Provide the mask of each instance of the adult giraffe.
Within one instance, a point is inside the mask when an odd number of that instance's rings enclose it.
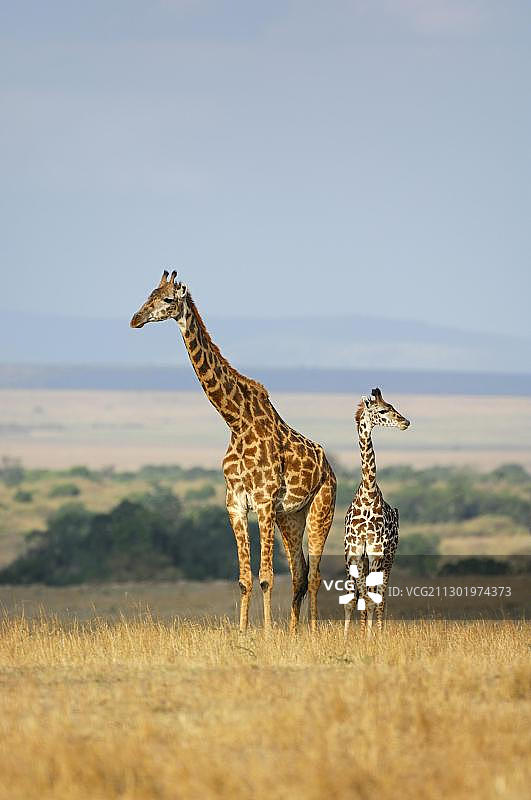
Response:
[[[142,328],[145,324],[171,318],[177,321],[194,370],[208,398],[231,429],[231,439],[222,465],[227,488],[226,506],[237,543],[239,564],[239,584],[241,592],[240,631],[246,631],[252,583],[247,519],[249,510],[256,511],[260,530],[261,554],[259,578],[263,596],[265,630],[271,627],[271,593],[273,585],[273,554],[275,521],[280,529],[286,550],[292,578],[291,630],[296,630],[303,596],[309,590],[311,629],[315,632],[317,617],[317,594],[321,581],[319,569],[321,557],[333,518],[337,481],[321,447],[286,425],[270,402],[267,390],[259,383],[242,375],[229,364],[212,341],[186,286],[176,281],[177,273],[164,271],[160,282],[131,320],[131,328]],[[303,553],[302,543],[305,526],[308,530],[308,564]]]

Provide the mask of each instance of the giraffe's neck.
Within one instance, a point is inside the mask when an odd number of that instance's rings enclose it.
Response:
[[[376,488],[376,464],[371,432],[371,425],[367,419],[362,418],[359,424],[358,433],[361,458],[361,466],[362,484],[364,488],[370,491]]]
[[[248,397],[251,391],[263,393],[267,401],[267,393],[261,385],[243,376],[234,369],[221,354],[218,348],[213,342],[192,299],[188,295],[183,315],[177,319],[190,360],[203,389],[209,400],[232,429],[240,419],[243,400]]]

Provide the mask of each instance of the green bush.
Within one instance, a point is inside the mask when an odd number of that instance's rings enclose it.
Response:
[[[178,465],[166,465],[144,465],[138,472],[138,477],[147,481],[155,483],[164,480],[173,482],[180,480],[190,481],[198,479],[209,479],[218,482],[222,479],[219,470],[214,470],[197,467],[186,469]]]
[[[399,555],[438,555],[440,539],[436,534],[430,533],[412,533],[407,536],[400,538],[397,553]]]
[[[200,479],[207,479],[214,480],[218,482],[222,480],[222,475],[218,469],[208,469],[200,467],[194,467],[182,470],[182,478],[189,481]]]
[[[442,576],[453,575],[503,575],[511,572],[511,567],[508,561],[501,561],[501,560],[483,556],[479,557],[475,556],[445,563],[439,570],[438,574]]]
[[[168,480],[173,481],[182,479],[183,475],[183,469],[177,465],[145,465],[138,470],[138,478],[152,482],[157,482],[161,480]]]
[[[499,514],[509,517],[515,522],[531,527],[531,501],[508,492],[496,492],[478,489],[465,479],[452,478],[445,486],[423,486],[416,483],[409,484],[389,492],[388,502],[399,508],[401,520],[413,523],[434,523],[466,520],[486,514]]]
[[[33,498],[32,492],[23,489],[19,489],[14,495],[14,501],[21,503],[28,503],[32,502]]]
[[[25,472],[19,460],[4,456],[2,459],[0,467],[0,478],[6,487],[13,487],[19,485],[25,479]]]
[[[80,504],[70,502],[49,517],[47,531],[35,531],[26,536],[29,547],[28,551],[0,572],[0,583],[26,584],[39,583],[54,585],[63,585],[83,581],[83,558],[79,557],[83,542],[87,537],[93,515]]]
[[[92,479],[94,474],[89,468],[84,465],[77,465],[70,468],[67,472],[69,475],[88,479]]]
[[[347,509],[350,505],[355,495],[359,481],[356,483],[339,480],[337,484],[336,505],[336,509],[341,513],[345,513]]]
[[[525,484],[531,482],[531,476],[521,464],[509,463],[508,464],[504,464],[493,470],[488,477],[490,477],[496,481],[501,481],[516,484]]]
[[[112,478],[114,481],[124,483],[129,482],[137,478],[137,473],[130,471],[124,471],[122,472],[113,472]]]
[[[418,575],[432,575],[437,569],[439,557],[439,538],[436,534],[428,533],[414,533],[404,537],[400,538],[397,553],[397,563],[401,568]]]
[[[57,475],[57,473],[51,470],[45,469],[28,469],[24,471],[25,473],[25,478],[27,481],[34,482],[40,481],[44,479],[48,479]]]
[[[72,497],[77,496],[82,492],[77,485],[73,483],[64,483],[62,484],[58,484],[51,489],[48,496],[51,498],[60,497]]]
[[[384,467],[378,471],[378,480],[389,481],[405,481],[414,478],[417,474],[414,468],[408,465],[394,465],[396,466]]]
[[[81,504],[69,503],[50,516],[46,530],[34,532],[28,536],[29,551],[0,572],[0,583],[29,583],[40,582],[52,585],[65,585],[89,581],[140,580],[161,578],[214,579],[235,579],[238,574],[236,545],[225,508],[211,506],[185,514],[178,498],[165,488],[157,487],[152,491],[134,500],[124,500],[109,513],[91,514]],[[250,526],[251,560],[255,573],[259,565],[259,537],[257,524],[252,522]],[[274,561],[275,572],[286,572],[286,561],[277,542]]]
[[[210,484],[204,484],[199,487],[193,487],[188,490],[185,494],[185,499],[187,500],[196,501],[207,500],[215,497],[216,493],[215,488]]]
[[[143,506],[152,512],[162,517],[168,525],[173,525],[176,521],[182,517],[183,510],[181,500],[167,487],[155,484],[149,492],[141,492],[131,495],[128,499]]]
[[[524,525],[531,530],[531,501],[508,492],[481,492],[479,500],[479,508],[478,515],[489,514],[494,514],[503,515],[510,518],[515,522]]]

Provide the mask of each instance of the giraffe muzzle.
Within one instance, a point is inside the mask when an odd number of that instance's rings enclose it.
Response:
[[[143,321],[141,316],[137,313],[135,314],[134,314],[130,322],[130,327],[133,328],[138,329],[144,326],[145,322],[146,321]]]

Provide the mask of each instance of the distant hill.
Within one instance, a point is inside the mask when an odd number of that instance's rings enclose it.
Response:
[[[257,367],[242,368],[243,373],[261,381],[273,392],[347,393],[352,394],[368,393],[375,385],[383,386],[385,394],[403,393],[408,394],[512,395],[531,396],[531,375],[470,372],[427,371],[374,369],[369,370],[282,368]],[[199,385],[191,365],[181,366],[42,365],[0,365],[0,389],[71,389],[144,390],[199,390]]]
[[[209,317],[206,313],[206,322],[214,340],[229,359],[240,368],[250,364],[257,368],[299,368],[347,370],[398,370],[466,372],[531,373],[531,339],[467,332],[416,322],[371,318],[357,315],[267,319]],[[178,366],[188,361],[177,325],[171,323],[147,325],[143,330],[130,330],[127,319],[99,319],[5,311],[0,312],[0,364],[32,364],[167,365]]]

